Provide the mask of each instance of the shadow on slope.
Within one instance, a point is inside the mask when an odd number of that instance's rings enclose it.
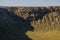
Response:
[[[34,29],[31,25],[29,21],[24,19],[23,18],[18,16],[11,12],[8,12],[8,10],[1,8],[0,9],[0,40],[33,40],[29,38],[25,33],[28,31],[33,31]]]
[[[41,19],[42,20],[45,15],[48,14],[49,14],[49,10],[48,9],[44,7],[45,8],[41,9],[40,8],[37,10],[32,9],[32,11],[28,13],[31,15],[32,13],[33,15],[28,17],[29,21],[31,19],[32,20],[36,20]]]

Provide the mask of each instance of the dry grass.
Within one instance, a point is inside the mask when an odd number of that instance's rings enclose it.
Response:
[[[37,31],[31,32],[27,32],[26,34],[33,40],[60,40],[60,31],[55,31],[49,30],[51,31],[45,32],[42,31],[38,32]]]

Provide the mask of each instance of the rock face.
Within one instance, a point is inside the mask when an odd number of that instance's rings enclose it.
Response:
[[[22,8],[0,8],[0,36],[1,36],[1,39],[0,40],[5,40],[6,39],[6,40],[32,40],[25,34],[27,31],[33,31],[34,29],[35,28],[35,30],[40,31],[40,30],[44,30],[45,31],[45,30],[54,30],[55,29],[55,30],[60,30],[60,7],[22,7]],[[34,26],[32,27],[32,26]],[[33,28],[33,27],[35,27]]]
[[[32,40],[29,38],[28,37],[25,33],[28,31],[33,31],[34,29],[31,25],[29,21],[24,19],[21,17],[16,15],[15,13],[11,12],[10,13],[7,9],[1,8],[0,9],[0,40]]]
[[[8,8],[11,12],[11,10],[15,10],[12,12],[16,12],[14,13],[24,18],[25,19],[29,18],[29,20],[42,19],[45,14],[50,14],[48,13],[53,12],[60,11],[60,7],[57,7],[52,6],[48,7],[26,7],[14,8]],[[32,16],[32,14],[33,14],[33,15]]]
[[[36,27],[34,28],[38,30],[45,29],[43,30],[47,29],[45,30],[56,29],[60,29],[59,27],[60,21],[60,17],[59,19],[60,15],[60,7],[56,6],[57,7],[53,6],[49,6],[51,7],[26,7],[18,8],[15,10],[14,8],[15,11],[12,12],[16,12],[14,13],[21,17],[30,21],[31,21],[31,25],[34,27]],[[12,10],[13,10],[13,9],[12,8]],[[10,9],[10,11],[11,11],[11,10]],[[58,26],[58,27],[57,28],[57,26]]]

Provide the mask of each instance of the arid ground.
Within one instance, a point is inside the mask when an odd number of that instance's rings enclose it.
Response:
[[[1,34],[0,40],[60,40],[60,6],[51,6],[47,7],[12,7],[0,8],[0,36]]]

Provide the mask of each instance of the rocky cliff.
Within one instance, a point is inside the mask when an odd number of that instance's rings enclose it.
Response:
[[[33,25],[33,27],[35,27],[35,29],[39,29],[39,30],[44,29],[44,30],[49,30],[49,29],[58,29],[58,30],[60,29],[59,27],[59,24],[60,24],[60,7],[57,6],[49,6],[49,7],[20,7],[18,8],[16,7],[16,8],[14,8],[12,7],[12,8],[7,8],[8,9],[8,11],[13,12],[17,15],[24,18],[25,19],[31,21],[31,25]],[[57,26],[58,26],[58,27]],[[40,28],[40,29],[39,29]]]

